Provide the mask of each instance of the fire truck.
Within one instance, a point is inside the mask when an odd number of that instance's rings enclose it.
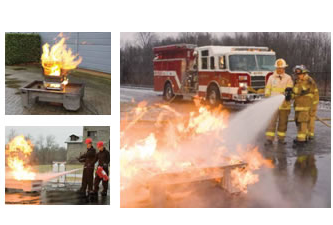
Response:
[[[200,47],[190,44],[176,44],[174,45],[161,46],[153,48],[154,56],[154,91],[163,93],[163,98],[167,101],[185,96],[199,96],[212,106],[215,106],[222,103],[242,104],[249,103],[262,99],[264,95],[264,88],[269,76],[273,74],[276,57],[275,52],[266,47],[240,46],[206,46]]]

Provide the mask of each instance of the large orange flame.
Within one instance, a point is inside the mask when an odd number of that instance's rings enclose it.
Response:
[[[146,171],[143,165],[148,166],[156,173],[168,171],[182,170],[204,166],[201,158],[191,157],[191,161],[177,157],[182,150],[184,141],[191,141],[198,137],[217,138],[222,140],[221,145],[213,154],[206,153],[213,165],[233,165],[242,163],[246,163],[247,167],[236,168],[232,170],[230,176],[233,187],[241,192],[246,193],[248,185],[259,182],[259,175],[254,172],[262,167],[273,167],[272,163],[261,155],[257,147],[248,147],[244,149],[240,147],[235,151],[229,151],[223,144],[223,131],[228,125],[229,113],[220,109],[215,110],[211,110],[204,106],[198,105],[198,111],[189,113],[188,116],[184,116],[176,111],[168,105],[158,105],[163,111],[159,114],[156,125],[165,127],[164,134],[161,138],[166,139],[167,150],[158,148],[158,140],[156,135],[152,133],[145,139],[137,141],[130,146],[123,143],[121,150],[121,189],[131,185],[131,181],[143,176],[143,172]],[[142,117],[142,112],[146,113],[148,110],[146,102],[142,102],[133,110],[133,114],[137,115],[129,125],[132,127],[136,121]],[[167,123],[163,122],[165,115],[174,114],[173,119],[168,121]],[[193,146],[193,152],[189,152],[192,156],[199,155],[197,146]],[[126,141],[123,133],[122,138],[122,142]],[[125,127],[123,130],[124,133],[128,127]],[[218,182],[222,179],[215,179]]]
[[[29,166],[28,161],[29,163],[29,158],[33,150],[33,146],[30,141],[26,139],[23,135],[19,135],[21,136],[17,136],[10,141],[6,146],[6,161],[8,166],[10,170],[10,173],[13,178],[17,180],[31,180],[35,179],[36,175],[32,170],[31,166]]]
[[[61,39],[50,48],[50,46],[47,42],[43,46],[43,53],[41,57],[42,65],[44,69],[44,74],[46,75],[55,76],[59,76],[63,73],[67,73],[68,70],[71,70],[76,68],[82,61],[82,57],[81,57],[77,54],[73,54],[72,50],[65,45],[66,38],[62,36],[62,34],[58,35]],[[65,79],[63,84],[65,85],[69,82],[67,81],[69,80]]]

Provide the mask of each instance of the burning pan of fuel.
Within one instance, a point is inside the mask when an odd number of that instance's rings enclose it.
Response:
[[[62,104],[64,108],[70,111],[75,111],[79,109],[81,105],[81,101],[84,95],[84,84],[69,82],[68,75],[70,71],[76,68],[82,61],[82,57],[76,54],[73,54],[72,50],[65,45],[66,39],[61,33],[59,36],[60,40],[51,47],[48,43],[43,45],[43,53],[41,57],[41,63],[43,70],[43,81],[36,80],[26,85],[20,89],[22,98],[23,105],[26,107],[33,105],[36,101],[56,103]]]
[[[130,207],[143,201],[150,202],[150,205],[160,207],[165,206],[167,200],[179,195],[173,192],[173,187],[178,185],[189,186],[194,183],[205,181],[211,181],[230,194],[246,194],[249,186],[259,182],[260,178],[257,172],[260,168],[273,168],[272,162],[262,156],[257,146],[250,145],[269,120],[275,109],[269,109],[269,112],[259,120],[248,116],[244,122],[244,115],[256,115],[251,111],[256,111],[260,107],[266,107],[272,103],[264,100],[248,108],[236,116],[230,117],[229,112],[220,108],[212,110],[202,105],[196,99],[195,102],[198,109],[184,116],[166,104],[158,104],[150,107],[144,102],[140,102],[134,110],[128,113],[127,118],[121,125],[121,207]],[[135,133],[133,141],[126,134],[133,130],[149,111],[157,108],[161,111],[155,124],[155,129],[145,138],[137,140]],[[249,125],[253,125],[253,134],[247,132],[239,121]],[[283,102],[283,96],[278,96],[267,101]],[[190,188],[185,188],[184,192],[191,192]]]
[[[6,165],[9,167],[6,170],[5,188],[8,190],[28,192],[41,192],[44,185],[51,180],[69,173],[73,173],[79,169],[72,170],[58,173],[38,173],[34,171],[30,163],[30,157],[33,151],[33,145],[30,140],[26,138],[22,135],[15,137],[7,143],[6,148]]]

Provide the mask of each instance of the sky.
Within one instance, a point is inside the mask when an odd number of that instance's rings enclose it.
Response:
[[[120,37],[121,41],[121,46],[128,42],[134,44],[136,41],[136,34],[139,32],[121,32]],[[155,32],[159,38],[173,37],[177,37],[180,32]],[[231,32],[209,32],[212,33],[214,35],[218,36],[222,36],[226,34],[234,34]]]
[[[53,135],[55,136],[55,140],[57,144],[62,147],[66,147],[66,143],[64,143],[68,137],[72,134],[74,134],[78,136],[82,136],[83,134],[83,127],[81,126],[74,127],[66,126],[52,126],[54,127],[46,126],[32,126],[34,127],[28,126],[6,126],[5,130],[6,138],[6,144],[8,141],[8,134],[10,133],[12,129],[15,130],[17,135],[23,135],[27,136],[28,134],[32,136],[33,138],[32,142],[36,141],[39,136],[42,135],[45,137],[49,135]]]

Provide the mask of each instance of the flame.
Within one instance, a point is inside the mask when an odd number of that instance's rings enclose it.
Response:
[[[221,145],[209,155],[212,164],[220,165],[224,164],[229,165],[241,164],[245,163],[243,167],[239,167],[232,169],[230,174],[232,186],[241,192],[247,193],[247,186],[259,182],[259,175],[254,172],[262,167],[273,167],[271,161],[265,159],[260,153],[258,147],[248,147],[243,149],[240,145],[235,153],[229,152],[223,144],[221,133],[223,138],[223,131],[228,125],[228,120],[229,114],[221,108],[213,110],[199,104],[196,99],[197,111],[191,112],[185,116],[179,113],[168,105],[157,105],[162,111],[157,118],[156,126],[164,128],[164,134],[158,140],[156,134],[151,133],[146,138],[137,141],[131,145],[123,144],[121,151],[120,169],[121,173],[121,188],[122,190],[131,185],[134,181],[138,179],[142,181],[145,177],[164,172],[183,171],[193,168],[204,168],[205,165],[199,155],[197,146],[192,146],[194,152],[188,152],[192,156],[190,161],[185,157],[180,157],[183,150],[183,145],[185,141],[195,140],[200,137],[209,138],[216,138],[221,141]],[[143,114],[148,112],[147,102],[142,102],[131,112],[136,116],[127,127],[123,128],[122,137],[121,141],[126,143],[125,131],[132,126],[141,118]],[[213,170],[200,170],[201,175],[207,174]],[[161,147],[158,144],[160,140],[166,145]],[[221,177],[214,180],[221,183]],[[166,119],[169,115],[173,115],[172,119]],[[207,157],[207,153],[204,153],[204,157]],[[149,166],[149,173],[146,173]]]
[[[8,166],[10,170],[11,175],[17,180],[31,180],[35,179],[36,175],[32,170],[32,169],[28,164],[29,158],[33,150],[33,146],[30,141],[26,139],[23,135],[19,135],[21,136],[17,136],[10,141],[6,146],[6,161]]]
[[[74,69],[82,62],[82,58],[77,54],[73,54],[72,50],[65,45],[66,37],[65,39],[61,33],[59,36],[61,39],[57,42],[50,48],[50,46],[47,42],[43,46],[43,53],[41,57],[42,65],[44,69],[44,74],[46,75],[55,76],[66,75],[67,71]],[[65,85],[69,82],[66,77],[62,84]]]
[[[259,176],[258,174],[254,174],[253,171],[250,170],[245,168],[236,168],[231,171],[231,182],[234,188],[236,188],[240,191],[244,193],[247,193],[247,186],[253,184],[257,183],[259,180]]]

